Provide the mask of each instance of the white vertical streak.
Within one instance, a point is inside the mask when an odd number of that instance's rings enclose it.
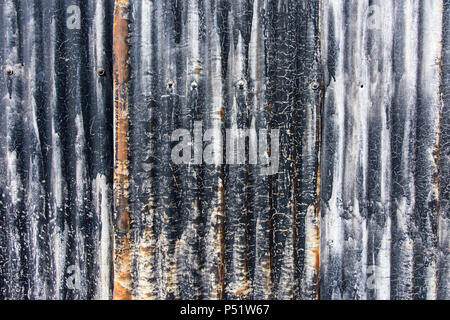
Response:
[[[441,67],[440,67],[442,48],[442,32],[443,4],[442,0],[423,0],[423,14],[422,55],[422,60],[420,66],[421,81],[419,89],[421,96],[427,104],[421,106],[427,109],[427,113],[430,118],[428,119],[434,139],[433,144],[427,149],[428,163],[431,163],[435,174],[437,174],[438,168],[437,160],[433,154],[435,150],[438,146],[439,140],[440,113],[442,106],[439,89],[441,77],[440,73]],[[437,288],[436,277],[437,273],[436,258],[434,258],[429,266],[426,267],[425,281],[427,295],[426,299],[436,299],[437,295]],[[428,201],[432,201],[434,198],[438,199],[439,193],[437,186],[434,190],[430,190]],[[434,177],[428,177],[432,181]],[[426,248],[432,250],[432,248]]]
[[[323,223],[321,223],[322,235],[326,240],[324,247],[322,256],[323,260],[320,266],[326,266],[325,272],[332,272],[338,277],[335,279],[327,279],[328,284],[334,283],[334,287],[331,293],[331,299],[337,299],[342,298],[340,293],[337,287],[341,280],[340,272],[334,272],[329,268],[341,268],[344,241],[343,232],[343,222],[341,216],[343,214],[342,201],[342,191],[344,174],[343,170],[344,148],[344,121],[345,111],[344,98],[346,94],[344,66],[343,62],[344,54],[344,32],[345,22],[342,18],[342,12],[343,2],[340,0],[331,2],[327,0],[323,7],[332,8],[334,18],[335,42],[339,44],[336,59],[336,67],[335,82],[331,82],[325,97],[325,104],[327,104],[326,100],[332,95],[334,100],[335,113],[326,120],[332,123],[337,136],[337,143],[333,160],[334,166],[331,170],[333,171],[331,196],[325,208],[320,208],[324,213]],[[325,22],[328,18],[329,10],[325,10],[324,14]]]

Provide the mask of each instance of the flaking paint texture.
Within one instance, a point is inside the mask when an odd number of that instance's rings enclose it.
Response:
[[[111,248],[112,230],[112,119],[111,42],[112,34],[111,3],[107,1],[49,1],[1,1],[0,6],[0,58],[2,72],[0,76],[1,106],[0,169],[2,181],[0,195],[0,298],[5,299],[89,299],[110,297],[112,272]],[[83,13],[80,29],[67,29],[67,7],[77,4]],[[99,69],[104,69],[104,76],[99,76]]]

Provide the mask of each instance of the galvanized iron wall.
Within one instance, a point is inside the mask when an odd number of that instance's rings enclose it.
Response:
[[[449,182],[446,175],[448,156],[441,153],[441,145],[445,145],[446,132],[443,126],[448,118],[448,105],[444,105],[441,87],[442,74],[442,37],[446,35],[442,18],[448,19],[448,11],[443,14],[443,1],[383,1],[370,1],[371,7],[364,1],[323,1],[322,47],[327,86],[323,111],[323,140],[321,194],[321,297],[332,299],[425,299],[448,298],[448,197],[439,194],[446,189]]]
[[[265,299],[316,298],[318,270],[318,219],[317,192],[320,90],[313,86],[320,81],[319,28],[319,5],[314,1],[193,1],[117,1],[115,15],[115,74],[116,128],[115,225],[116,229],[115,264],[115,298],[186,298]],[[219,142],[225,131],[236,123],[238,127],[280,128],[281,159],[279,173],[273,176],[262,176],[256,165],[175,165],[171,160],[171,134],[175,128],[184,128],[193,136],[203,132],[194,128],[194,121],[201,121],[203,128],[213,128],[214,143],[227,147],[225,141]]]
[[[109,298],[112,287],[111,239],[112,235],[112,161],[113,157],[112,138],[112,88],[111,69],[112,7],[110,1],[21,1],[9,0],[0,2],[0,57],[2,72],[0,76],[1,103],[0,120],[0,174],[2,181],[0,188],[0,298],[5,299],[74,299]],[[79,29],[73,29],[71,5],[77,5],[82,13]]]
[[[0,299],[449,299],[448,215],[449,183],[449,55],[450,1],[446,0],[170,0],[36,1],[6,0],[0,3],[0,93],[0,176],[4,181],[0,188]],[[273,131],[265,148],[270,156],[277,151],[272,141],[279,141],[279,166],[277,174],[261,174],[265,167],[257,164],[229,165],[227,135],[238,134],[237,128],[250,128],[249,142],[261,140],[264,130],[279,129],[279,137]],[[191,164],[176,164],[172,158],[174,129],[182,129],[193,141]],[[202,158],[203,148],[214,153],[220,164],[207,162]],[[242,155],[250,157],[251,142]],[[203,138],[213,143],[195,143]]]

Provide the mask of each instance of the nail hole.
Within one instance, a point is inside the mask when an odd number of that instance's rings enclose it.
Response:
[[[13,69],[10,67],[9,66],[6,70],[6,74],[9,76],[12,76],[14,73]]]
[[[364,85],[361,85],[360,88],[364,88]]]
[[[314,81],[311,85],[311,86],[313,90],[317,90],[319,87],[319,83],[315,82]]]
[[[172,82],[174,81],[170,80],[167,85],[168,85],[169,88],[172,88],[174,83]]]
[[[243,80],[239,80],[237,84],[240,89],[243,89],[244,87],[244,81]]]
[[[196,89],[198,86],[198,85],[195,81],[191,83],[191,87],[192,89]]]
[[[105,70],[101,68],[97,70],[97,71],[98,76],[102,76],[101,77],[105,75]]]

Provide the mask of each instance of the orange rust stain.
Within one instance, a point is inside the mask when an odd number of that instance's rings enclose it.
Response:
[[[113,300],[127,300],[131,299],[131,291],[129,285],[131,281],[131,273],[123,268],[115,268],[114,281],[114,289]],[[120,259],[120,266],[130,266],[130,257],[129,252],[125,252],[129,246],[128,238],[125,237],[121,239],[120,247],[116,242],[117,246],[115,252],[115,265],[116,267]]]
[[[321,171],[321,162],[320,156],[318,156],[316,165],[317,169],[316,176],[316,192],[315,215],[316,220],[315,229],[316,233],[315,237],[316,245],[315,243],[316,249],[313,250],[314,258],[314,267],[316,275],[316,300],[319,300],[320,296],[320,237],[320,193]],[[317,144],[317,154],[320,155],[321,153],[322,137],[322,128],[321,113],[324,93],[321,88],[319,96],[319,101],[317,107],[317,134],[316,138]]]
[[[113,299],[116,300],[129,300],[130,292],[130,290],[123,287],[120,283],[120,282],[115,281],[114,284],[114,294]]]
[[[129,231],[130,225],[130,220],[129,215],[121,215],[118,221],[118,225],[119,229],[121,232],[125,232]]]
[[[221,119],[223,119],[225,115],[224,108],[222,107],[220,107],[218,111],[218,113]]]
[[[437,127],[436,138],[433,145],[433,150],[432,154],[434,163],[436,170],[433,175],[433,183],[435,195],[435,199],[434,200],[436,208],[435,207],[436,212],[440,213],[440,187],[439,189],[440,183],[440,164],[441,142],[441,129],[440,125],[441,121],[441,117],[439,113],[437,116]]]
[[[316,271],[317,272],[319,271],[320,259],[320,252],[318,244],[316,247],[316,248],[312,250],[313,256],[313,264]],[[315,225],[316,236],[314,240],[315,240],[316,244],[319,242],[319,228],[316,226]]]
[[[249,288],[247,284],[245,284],[244,287],[241,288],[236,291],[235,294],[238,297],[244,297],[248,294],[249,290]]]
[[[116,219],[116,225],[114,246],[114,284],[113,299],[118,300],[128,300],[132,298],[131,287],[130,252],[131,251],[129,239],[130,221],[130,217],[128,209],[128,190],[129,180],[127,167],[128,161],[128,132],[129,128],[128,115],[128,81],[130,75],[128,61],[129,48],[128,43],[128,20],[127,22],[129,0],[116,0],[114,10],[114,20],[113,29],[114,37],[113,41],[114,79],[114,156],[115,160],[114,181],[114,210]]]
[[[202,70],[201,62],[200,60],[196,60],[195,62],[194,60],[194,67],[193,71],[195,75],[199,76]]]

